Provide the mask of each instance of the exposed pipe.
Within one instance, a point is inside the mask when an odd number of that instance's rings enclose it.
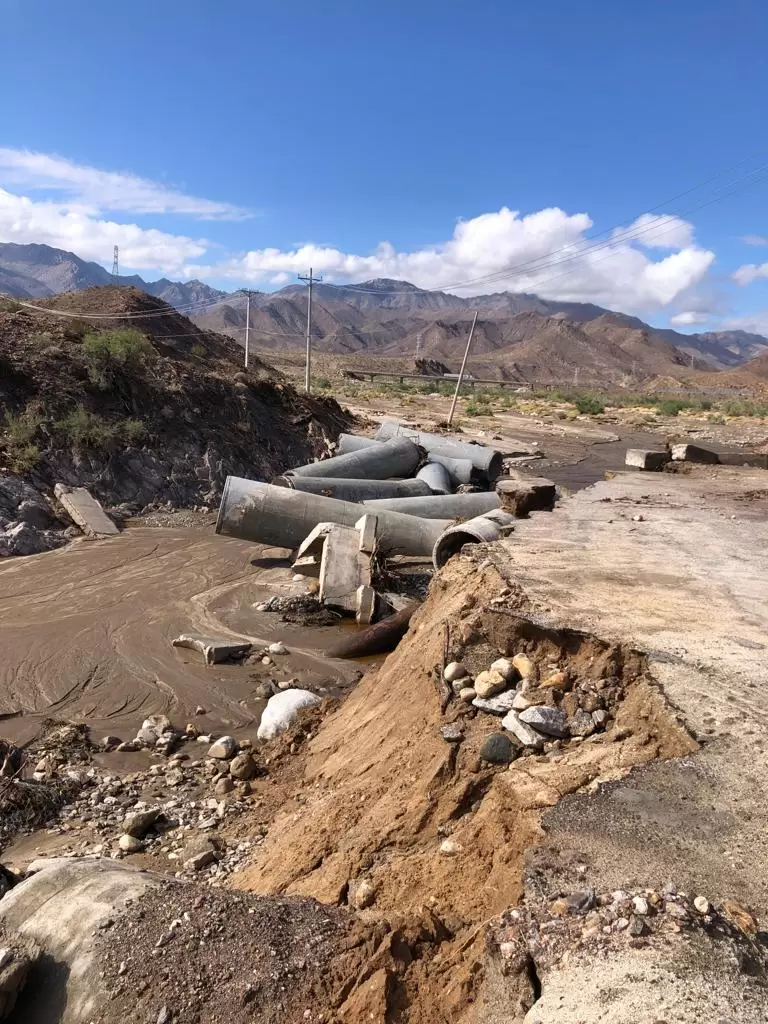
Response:
[[[325,460],[304,465],[288,471],[284,475],[289,476],[330,477],[348,479],[373,479],[408,478],[414,473],[421,460],[421,455],[415,444],[407,438],[396,438],[382,445],[370,446]]]
[[[362,503],[365,508],[374,511],[386,510],[429,519],[446,519],[455,520],[468,519],[499,508],[501,502],[496,491],[442,495],[432,495],[428,497],[419,497],[367,500]]]
[[[435,453],[457,459],[469,459],[475,468],[484,474],[492,481],[501,475],[503,467],[503,457],[501,452],[486,445],[477,445],[460,442],[450,438],[411,429],[396,421],[385,420],[375,435],[377,440],[386,441],[399,437],[409,438],[430,453]]]
[[[447,495],[453,492],[450,476],[447,469],[443,466],[437,463],[429,462],[418,471],[416,478],[417,480],[425,483],[428,487],[429,492],[440,495]]]
[[[449,527],[437,541],[433,550],[433,563],[436,569],[441,568],[450,558],[459,553],[465,544],[484,543],[492,543],[499,540],[512,529],[516,516],[498,509],[492,512],[482,515],[463,523]]]
[[[290,487],[296,490],[330,497],[352,502],[361,502],[367,499],[378,499],[428,496],[433,493],[427,481],[423,479],[389,480],[365,480],[328,477],[286,476],[276,477],[272,482],[275,486]]]
[[[428,452],[428,462],[444,466],[448,471],[453,485],[458,486],[464,484],[471,484],[474,471],[473,463],[468,459],[460,459],[454,458],[434,452]]]
[[[225,483],[216,525],[216,533],[288,549],[295,549],[319,522],[330,522],[353,527],[366,511],[362,505],[236,477],[229,475]],[[437,539],[451,524],[450,520],[425,519],[386,510],[377,510],[377,539],[380,551],[385,554],[431,555]]]
[[[407,631],[412,616],[419,607],[419,603],[414,603],[362,631],[346,637],[326,652],[326,656],[332,658],[358,658],[393,650]]]
[[[338,438],[336,451],[337,455],[350,453],[350,452],[362,450],[369,447],[374,447],[378,444],[384,443],[375,439],[355,434],[341,433]]]

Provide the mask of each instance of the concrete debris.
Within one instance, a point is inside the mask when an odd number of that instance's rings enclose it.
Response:
[[[436,462],[428,462],[417,472],[416,479],[427,485],[429,492],[438,495],[448,495],[452,493],[453,489],[450,474],[446,467]]]
[[[410,438],[415,444],[424,449],[431,455],[436,454],[446,456],[453,459],[461,459],[470,461],[476,470],[492,482],[501,474],[503,466],[503,456],[501,452],[486,445],[462,443],[447,437],[411,429],[400,423],[385,419],[376,434],[376,440],[385,441],[396,437],[403,438]]]
[[[412,478],[393,480],[374,480],[282,475],[272,481],[273,485],[288,487],[298,490],[352,502],[361,502],[368,499],[383,499],[427,496],[433,493],[425,479]]]
[[[634,449],[628,449],[625,456],[625,465],[631,467],[646,471],[661,471],[670,460],[670,453],[666,451],[657,451]]]
[[[356,480],[360,479],[385,480],[392,478],[408,478],[415,472],[421,460],[419,449],[413,442],[405,438],[393,438],[385,444],[365,447],[353,452],[295,468],[283,475],[287,477],[303,476],[317,478],[329,477]]]
[[[718,454],[711,451],[689,443],[673,444],[671,450],[671,459],[676,462],[681,461],[711,464],[717,464],[720,460]]]
[[[241,659],[248,655],[252,647],[251,642],[234,641],[226,639],[218,639],[198,634],[186,633],[181,635],[171,642],[174,647],[190,649],[201,653],[207,665],[217,664],[228,661]]]
[[[432,494],[426,497],[415,497],[388,499],[367,500],[362,503],[367,508],[402,513],[429,520],[444,520],[470,519],[498,509],[500,504],[499,496],[496,491],[478,491],[480,492],[449,494]]]
[[[521,473],[512,472],[496,481],[496,491],[500,500],[500,507],[506,511],[510,511],[518,518],[524,517],[534,511],[551,510],[555,503],[557,495],[555,482],[543,477],[529,477]]]
[[[69,487],[61,483],[57,483],[54,488],[54,494],[71,518],[83,531],[87,535],[96,537],[103,536],[117,535],[119,531],[117,527],[106,514],[98,501],[92,497],[88,490],[82,487]]]
[[[434,545],[432,554],[434,567],[438,570],[451,558],[460,553],[464,545],[482,543],[494,543],[514,530],[515,516],[500,509],[483,514],[458,525],[451,525],[441,533]]]
[[[260,740],[271,740],[281,733],[287,731],[296,719],[302,710],[319,705],[321,701],[319,697],[309,691],[301,689],[289,689],[274,695],[268,702],[262,716],[257,735]]]

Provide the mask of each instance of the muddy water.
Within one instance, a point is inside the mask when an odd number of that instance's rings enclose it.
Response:
[[[178,727],[193,719],[200,730],[237,730],[240,736],[254,735],[264,705],[255,692],[261,680],[295,678],[320,692],[347,686],[359,675],[355,665],[325,660],[321,652],[341,636],[340,628],[307,631],[281,623],[276,615],[256,613],[252,606],[269,594],[300,591],[276,551],[266,568],[256,546],[196,530],[136,528],[112,539],[77,542],[64,549],[35,557],[3,560],[0,569],[0,715],[21,711],[22,715],[2,721],[2,735],[21,743],[35,734],[46,717],[87,722],[96,736],[109,733],[127,740],[146,715],[164,712]],[[206,667],[194,652],[172,648],[171,640],[184,630],[247,640],[259,646],[281,638],[291,651],[274,666],[229,664]],[[196,706],[204,707],[206,714],[195,717]]]

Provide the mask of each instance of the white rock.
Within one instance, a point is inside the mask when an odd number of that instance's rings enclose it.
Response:
[[[443,677],[446,682],[453,683],[468,676],[468,673],[466,669],[461,663],[455,662],[450,662],[445,668],[443,672]]]
[[[695,909],[701,914],[705,915],[709,913],[711,908],[708,899],[703,896],[697,896],[693,901]]]
[[[270,655],[275,655],[279,656],[289,654],[288,650],[282,642],[275,642],[268,646],[267,650]]]
[[[228,760],[232,758],[238,749],[238,745],[233,736],[222,736],[209,748],[208,757],[224,760]]]
[[[641,896],[635,896],[632,901],[635,913],[640,916],[647,916],[649,912],[649,905],[647,899]]]
[[[543,736],[530,726],[520,720],[518,713],[515,711],[510,711],[501,721],[502,727],[513,733],[523,745],[531,748],[538,749],[542,747],[544,742]]]
[[[514,708],[515,690],[509,690],[488,698],[476,697],[472,702],[474,706],[483,711],[492,714],[504,715]]]
[[[258,738],[262,740],[272,739],[289,728],[293,723],[301,710],[321,704],[321,698],[307,690],[299,689],[289,689],[276,694],[270,698],[262,715],[257,734]]]
[[[143,843],[135,837],[124,833],[118,840],[118,845],[121,850],[127,853],[133,853],[138,852],[143,849]]]
[[[463,850],[462,846],[452,838],[446,838],[441,844],[439,849],[441,854],[445,856],[456,856]]]
[[[506,658],[500,658],[492,663],[491,670],[497,672],[502,675],[504,679],[508,682],[516,676],[517,671],[512,661]]]
[[[2,948],[0,951],[0,971],[2,971],[8,964],[12,962],[13,958],[13,952],[8,948]]]
[[[528,656],[523,653],[519,653],[513,657],[512,661],[513,665],[523,679],[528,679],[534,674],[534,665]]]
[[[466,686],[468,687],[462,687],[458,695],[460,700],[465,703],[472,703],[476,696],[476,692],[473,687]]]
[[[545,706],[533,706],[520,713],[520,719],[526,724],[532,726],[539,731],[554,737],[564,737],[569,735],[566,714],[559,709]]]
[[[512,703],[512,709],[519,712],[525,710],[531,707],[531,703],[521,692],[517,692]]]

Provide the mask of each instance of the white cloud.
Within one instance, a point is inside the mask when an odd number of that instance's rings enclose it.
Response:
[[[714,253],[693,245],[691,226],[677,218],[640,217],[628,230],[630,236],[618,235],[591,246],[585,234],[593,224],[587,213],[569,214],[556,207],[525,215],[502,206],[499,211],[484,214],[467,221],[459,221],[449,241],[408,252],[398,252],[389,242],[382,242],[369,256],[347,253],[333,247],[304,244],[289,250],[270,248],[255,250],[212,266],[190,265],[184,269],[189,276],[227,278],[237,281],[255,282],[269,280],[273,274],[296,275],[310,267],[333,282],[359,281],[379,277],[403,279],[426,288],[440,288],[468,295],[502,290],[534,292],[548,299],[592,302],[630,312],[648,312],[667,306],[684,294],[688,300],[714,261]],[[666,243],[679,250],[655,261],[635,244],[638,230],[653,228],[643,236],[645,249],[650,239],[661,245],[661,232],[667,231]]]
[[[732,279],[738,284],[745,287],[760,278],[768,278],[768,262],[761,265],[751,264],[747,264],[740,267],[732,273]]]
[[[670,323],[674,326],[687,326],[703,324],[710,320],[710,316],[708,313],[692,311],[685,311],[670,317]]]
[[[119,244],[122,267],[133,269],[157,269],[165,273],[181,273],[184,264],[203,255],[208,247],[208,242],[151,229],[145,229],[133,224],[123,224],[95,217],[88,207],[66,206],[49,202],[35,202],[26,197],[14,195],[0,188],[0,240],[22,243],[35,242],[73,251],[83,259],[110,262],[113,245]]]
[[[726,319],[718,325],[718,330],[742,330],[748,333],[758,334],[768,338],[768,310],[762,310],[750,315],[739,317],[734,317]]]
[[[138,214],[174,214],[203,219],[241,219],[248,216],[247,212],[233,205],[188,195],[174,188],[128,173],[104,171],[55,156],[10,148],[0,147],[0,184],[7,186],[19,186],[26,190],[45,191],[59,194],[71,201],[101,210],[119,211]]]
[[[622,238],[627,241],[633,241],[647,248],[676,249],[687,247],[693,243],[693,226],[689,223],[674,215],[658,215],[647,213],[637,218],[628,228],[618,229],[614,234],[614,238]]]
[[[749,245],[758,246],[768,245],[768,237],[759,235],[747,235],[742,237],[742,241]]]

